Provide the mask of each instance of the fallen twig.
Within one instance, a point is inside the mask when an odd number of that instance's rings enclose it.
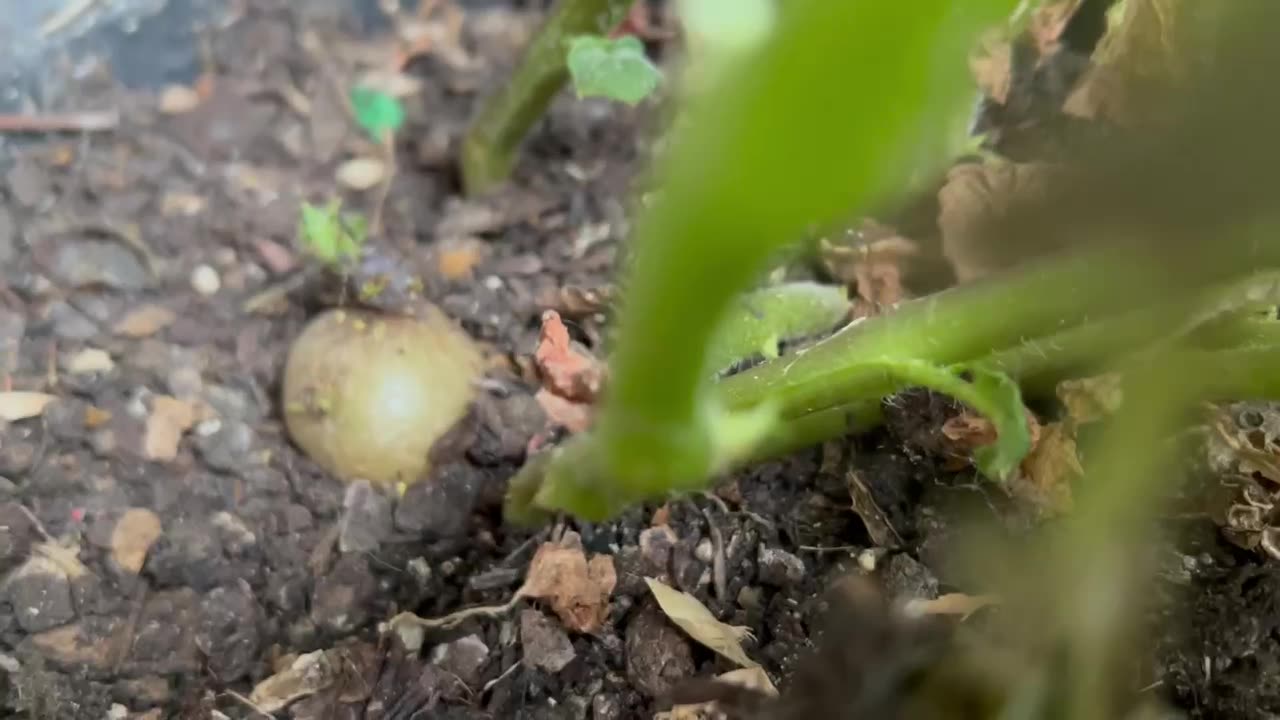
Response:
[[[120,118],[118,109],[42,114],[0,114],[0,133],[17,133],[84,132],[105,131],[115,129],[119,124]]]

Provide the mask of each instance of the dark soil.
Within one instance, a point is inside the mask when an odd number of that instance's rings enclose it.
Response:
[[[358,58],[391,46],[364,6],[261,1],[201,30],[208,56],[193,75],[184,57],[146,73],[60,75],[42,110],[120,109],[121,123],[114,131],[67,135],[39,133],[7,148],[0,208],[0,364],[9,387],[57,395],[42,416],[0,427],[0,706],[26,718],[262,718],[245,700],[254,685],[313,650],[334,650],[334,676],[276,713],[291,718],[650,718],[688,678],[709,678],[733,666],[677,630],[659,611],[641,578],[657,576],[694,595],[723,621],[752,630],[745,647],[786,694],[794,686],[805,698],[786,716],[907,717],[903,703],[875,704],[859,693],[879,679],[908,694],[912,653],[938,657],[945,645],[936,629],[897,629],[881,611],[825,592],[841,576],[865,576],[895,600],[970,589],[948,571],[957,518],[977,508],[1011,536],[1027,531],[1027,519],[932,455],[928,439],[954,408],[927,398],[894,402],[887,429],[751,468],[717,491],[666,505],[671,543],[646,535],[658,507],[636,508],[610,524],[569,523],[588,552],[612,555],[619,578],[605,627],[596,635],[569,633],[537,602],[427,636],[422,653],[411,653],[378,625],[403,610],[430,617],[510,599],[543,533],[503,526],[500,500],[532,437],[547,430],[528,369],[544,308],[559,308],[588,347],[600,342],[605,308],[588,300],[610,283],[627,225],[628,194],[651,134],[646,110],[561,97],[527,144],[514,182],[485,199],[461,200],[452,157],[477,98],[503,77],[544,3],[468,2],[461,40],[467,64],[430,52],[409,65],[423,88],[410,98],[380,244],[422,275],[428,296],[488,348],[492,382],[460,434],[454,458],[398,499],[355,493],[308,461],[285,438],[277,400],[286,347],[318,305],[301,292],[253,313],[244,303],[292,277],[301,261],[294,243],[299,203],[335,194],[334,168],[369,146],[348,120],[335,88],[349,87]],[[1155,692],[1193,717],[1275,718],[1280,707],[1280,570],[1222,540],[1210,520],[1193,520],[1171,547],[1181,572],[1162,577],[1152,594],[1174,598],[1147,671]],[[210,72],[209,96],[184,115],[159,113],[157,82],[190,82]],[[217,415],[176,431],[163,409],[174,401],[208,403]],[[881,514],[867,523],[853,510],[848,477],[856,469],[865,491]],[[811,659],[827,609],[841,604],[824,655]],[[350,192],[347,206],[372,210],[375,193]],[[131,315],[141,326],[122,333],[117,324]]]

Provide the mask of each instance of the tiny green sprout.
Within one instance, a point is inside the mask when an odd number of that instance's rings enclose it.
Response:
[[[350,100],[357,122],[373,139],[381,142],[400,128],[404,121],[404,108],[397,98],[385,92],[363,86],[355,86],[350,93]]]
[[[569,41],[567,64],[578,98],[602,97],[632,105],[637,104],[655,90],[661,80],[661,72],[648,60],[642,42],[633,35],[610,38],[594,35],[579,35]]]
[[[341,200],[334,198],[322,207],[305,202],[301,205],[299,232],[300,243],[307,252],[325,265],[336,266],[356,257],[367,236],[367,224],[363,216],[356,213],[341,213]]]

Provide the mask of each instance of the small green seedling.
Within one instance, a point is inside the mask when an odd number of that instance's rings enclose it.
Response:
[[[401,127],[405,118],[403,106],[397,98],[385,92],[363,86],[356,86],[351,91],[350,100],[357,122],[368,135],[378,142],[383,142]]]
[[[328,267],[338,267],[356,258],[367,237],[367,222],[362,214],[341,212],[341,199],[334,198],[322,207],[305,202],[301,206],[299,230],[299,241],[307,253]]]
[[[647,57],[642,42],[632,34],[611,38],[595,35],[581,35],[570,39],[567,57],[567,66],[578,98],[601,97],[632,105],[639,103],[656,89],[661,79],[661,73]]]

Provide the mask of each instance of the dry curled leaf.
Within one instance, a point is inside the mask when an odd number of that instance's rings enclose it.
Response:
[[[694,640],[744,668],[755,667],[759,665],[749,658],[741,646],[741,640],[752,637],[748,627],[732,626],[720,621],[695,597],[651,578],[644,578],[664,614]]]
[[[337,652],[320,650],[298,656],[290,666],[256,684],[248,697],[254,708],[264,712],[275,712],[283,709],[294,701],[313,694],[332,685],[340,674],[336,666],[340,658],[330,656]]]
[[[575,632],[594,633],[602,627],[609,610],[609,600],[617,581],[613,558],[608,555],[595,555],[588,561],[579,541],[575,543],[576,535],[570,534],[559,543],[547,542],[539,547],[530,564],[525,581],[517,595],[546,601],[566,628]]]
[[[57,398],[53,395],[38,392],[11,391],[7,392],[0,392],[0,420],[12,422],[39,416],[43,413],[47,405]]]
[[[1065,408],[1072,422],[1080,425],[1100,420],[1116,412],[1122,404],[1123,398],[1121,378],[1120,373],[1107,373],[1098,376],[1060,381],[1056,388],[1056,395]]]
[[[603,368],[595,359],[573,345],[567,329],[557,312],[550,310],[543,312],[540,340],[535,353],[535,360],[543,377],[545,388],[566,399],[585,402],[593,401],[601,389],[603,377]]]
[[[974,449],[992,444],[997,441],[997,433],[994,425],[989,419],[965,409],[957,415],[945,421],[942,426],[940,432],[949,442],[951,451],[959,455],[968,456]],[[1041,424],[1033,413],[1026,408],[1027,423],[1033,446],[1039,440]]]
[[[1031,502],[1047,515],[1054,516],[1070,511],[1073,503],[1072,488],[1075,481],[1083,475],[1083,468],[1079,460],[1074,428],[1070,423],[1054,422],[1043,426],[1029,453],[1021,464],[1019,473],[1008,485],[1010,492],[1020,498]]]

